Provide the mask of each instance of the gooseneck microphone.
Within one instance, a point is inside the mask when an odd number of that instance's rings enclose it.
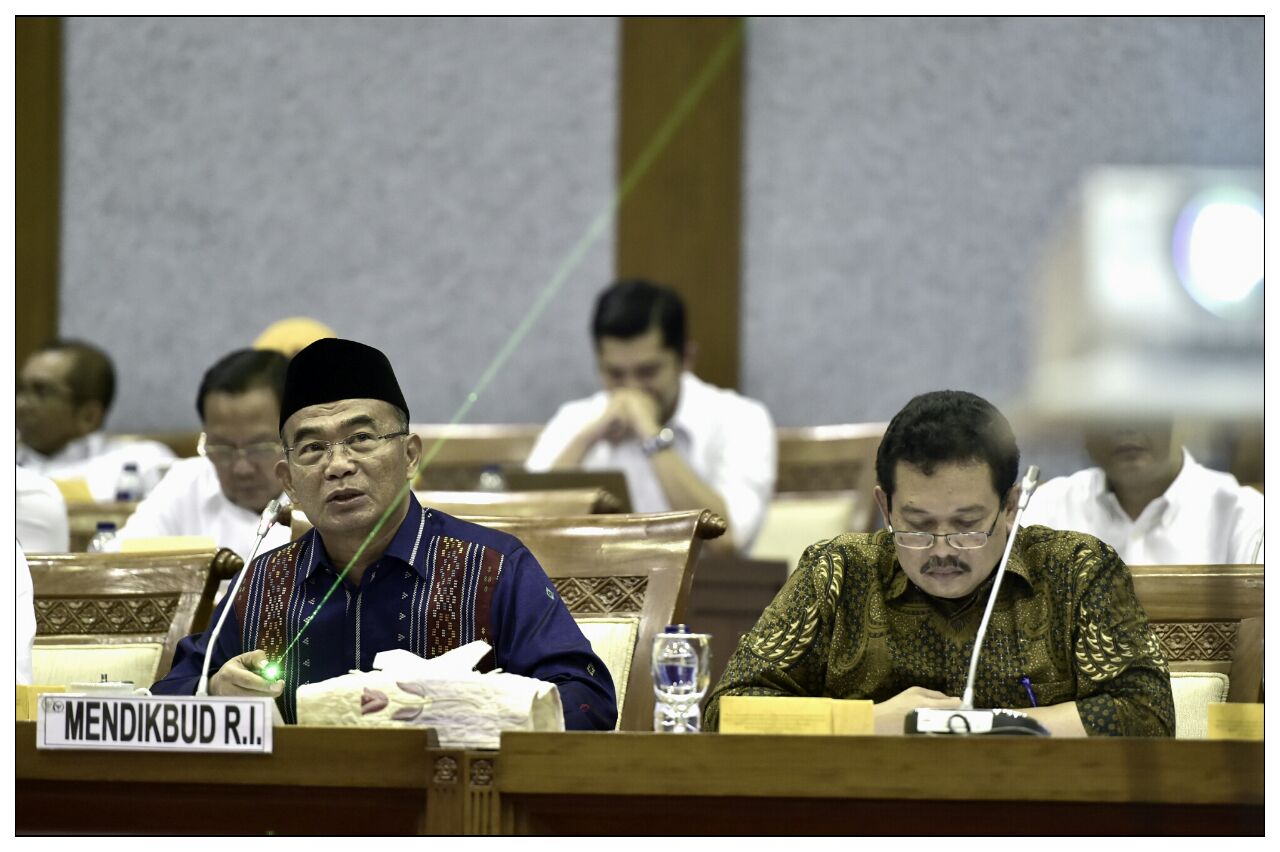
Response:
[[[979,656],[984,639],[1020,524],[1021,517],[1038,482],[1039,466],[1031,465],[1022,481],[1020,499],[1002,558],[999,564],[991,592],[978,628],[972,653],[965,687],[962,697],[961,709],[973,709],[973,695]]]
[[[248,573],[267,533],[277,522],[279,512],[291,504],[286,494],[272,499],[262,513],[256,536],[256,540],[250,555],[224,599],[226,603],[217,622],[212,630],[205,654],[200,677],[195,693],[198,696],[208,696],[208,675],[214,648],[221,629],[234,604],[234,600],[245,577]]]
[[[1019,502],[1002,557],[998,566],[987,603],[977,631],[960,708],[955,710],[928,708],[917,709],[908,714],[904,725],[906,733],[957,734],[1013,734],[1046,736],[1050,733],[1041,724],[1024,713],[1006,709],[973,709],[973,699],[978,661],[983,643],[1020,524],[1021,517],[1038,482],[1039,468],[1032,464],[1022,480]]]

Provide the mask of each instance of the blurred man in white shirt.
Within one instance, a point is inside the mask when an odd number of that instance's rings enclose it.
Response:
[[[674,290],[648,281],[632,279],[615,282],[598,297],[592,323],[597,365],[604,389],[589,398],[564,403],[541,433],[525,465],[531,471],[574,468],[623,470],[626,476],[635,512],[651,512],[708,508],[727,519],[730,527],[722,545],[746,553],[761,525],[776,479],[776,437],[773,421],[763,404],[702,381],[692,374],[694,347],[686,338],[684,305]]]
[[[115,373],[110,359],[101,349],[81,341],[61,340],[47,344],[28,358],[20,372],[16,386],[15,413],[20,439],[16,452],[17,464],[47,478],[58,480],[83,480],[95,502],[115,500],[117,483],[125,463],[136,464],[145,491],[156,483],[175,454],[160,442],[110,438],[101,431],[115,395]]]
[[[208,536],[219,546],[229,548],[247,560],[253,548],[261,514],[271,500],[284,492],[273,468],[283,455],[278,428],[280,404],[289,359],[277,352],[244,348],[228,354],[206,371],[197,395],[196,408],[204,428],[199,444],[200,456],[175,462],[158,486],[142,502],[120,532],[120,539],[166,536]],[[267,534],[260,553],[289,541],[289,527],[276,526]]]
[[[1035,492],[1024,514],[1023,524],[1037,524],[1092,534],[1113,546],[1126,564],[1240,564],[1261,562],[1263,535],[1263,495],[1255,489],[1240,485],[1233,476],[1201,466],[1184,447],[1174,441],[1171,421],[1093,428],[1086,434],[1085,447],[1096,466],[1045,482]]]
[[[53,481],[19,466],[16,470],[15,507],[15,518],[17,539],[24,551],[34,553],[67,552],[69,548],[69,526],[67,508],[61,492]]]
[[[21,544],[17,542],[16,547],[15,627],[16,641],[16,684],[32,684],[32,650],[37,627],[35,618],[33,585],[28,563]]]

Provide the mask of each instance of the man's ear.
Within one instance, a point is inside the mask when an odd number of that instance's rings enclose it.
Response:
[[[277,460],[274,470],[277,477],[290,500],[293,505],[298,506],[298,501],[293,488],[291,470],[286,459]]]
[[[875,500],[881,512],[886,528],[891,526],[889,518],[889,500],[888,496],[878,484],[873,491]]]
[[[690,340],[686,342],[684,355],[682,361],[682,366],[685,371],[691,372],[695,372],[694,368],[698,352],[698,347],[695,341]]]
[[[418,472],[418,468],[422,454],[422,441],[421,436],[415,433],[410,433],[406,442],[406,455],[408,463],[408,478],[411,482],[416,479]]]
[[[1006,517],[1006,534],[1012,530],[1012,526],[1016,513],[1021,492],[1021,484],[1017,483],[1011,488],[1005,501],[1004,510]]]
[[[95,400],[90,400],[79,404],[76,408],[73,416],[73,420],[80,435],[87,435],[101,428],[105,420],[105,410],[100,402]]]

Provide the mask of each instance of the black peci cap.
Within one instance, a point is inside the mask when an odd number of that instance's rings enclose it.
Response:
[[[375,399],[387,402],[401,409],[408,415],[408,407],[389,361],[379,349],[354,341],[336,338],[324,338],[316,341],[298,352],[289,362],[279,420],[281,430],[290,416],[305,407],[347,399]]]

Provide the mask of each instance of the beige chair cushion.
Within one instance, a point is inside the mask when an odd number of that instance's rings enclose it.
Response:
[[[790,496],[776,497],[770,502],[762,527],[753,544],[750,554],[752,559],[785,561],[788,565],[788,576],[794,571],[804,550],[817,541],[833,537],[849,530],[857,500],[853,495],[807,497]]]
[[[619,725],[621,721],[626,688],[639,631],[639,619],[635,617],[578,617],[574,619],[590,643],[594,652],[600,657],[608,669],[615,685]]]
[[[1176,717],[1176,738],[1206,739],[1208,729],[1208,706],[1213,703],[1224,703],[1227,699],[1229,688],[1229,677],[1225,674],[1214,672],[1171,672],[1170,677]]]
[[[97,683],[106,675],[108,681],[130,681],[137,687],[150,687],[157,679],[157,671],[164,646],[159,643],[146,643],[103,645],[87,644],[43,644],[37,641],[32,651],[33,683],[48,685],[67,685],[73,683]]]

